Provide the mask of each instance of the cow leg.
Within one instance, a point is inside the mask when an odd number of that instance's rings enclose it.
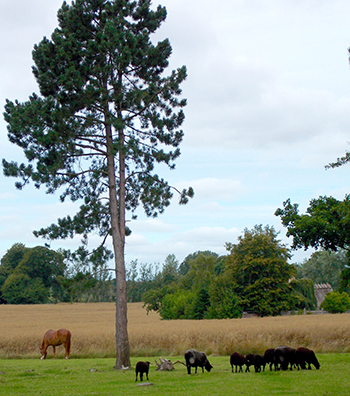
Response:
[[[147,371],[146,374],[147,380],[149,380],[148,373]]]
[[[53,346],[54,359],[56,359],[56,357],[55,346]]]
[[[143,372],[140,372],[140,381],[143,381]]]

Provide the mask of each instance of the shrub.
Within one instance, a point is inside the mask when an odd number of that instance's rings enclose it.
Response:
[[[331,313],[345,313],[349,308],[350,310],[350,299],[349,295],[345,292],[331,292],[326,295],[325,300],[321,303],[321,308]]]

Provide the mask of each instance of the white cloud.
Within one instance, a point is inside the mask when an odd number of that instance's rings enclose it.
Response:
[[[185,182],[181,182],[181,186],[185,186],[189,185],[193,187],[195,192],[195,199],[201,201],[205,200],[226,201],[232,201],[236,197],[242,193],[244,189],[241,182],[239,180],[212,178],[205,178],[201,179]]]
[[[175,229],[173,225],[165,223],[161,220],[157,218],[148,218],[145,220],[139,220],[131,221],[130,226],[134,232],[161,233],[166,233],[173,232]]]
[[[209,227],[203,226],[182,232],[178,232],[171,235],[165,239],[156,243],[149,240],[144,235],[132,234],[127,238],[126,259],[130,261],[137,258],[142,262],[151,262],[163,263],[168,254],[174,254],[181,261],[189,254],[193,253],[200,250],[210,250],[219,254],[226,254],[224,243],[235,241],[241,232],[235,228],[227,229],[223,227]]]

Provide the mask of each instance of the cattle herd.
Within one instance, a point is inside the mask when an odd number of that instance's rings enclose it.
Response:
[[[237,352],[232,353],[230,357],[230,363],[233,373],[235,368],[235,372],[243,372],[243,366],[246,366],[245,372],[250,372],[250,366],[254,366],[255,372],[260,372],[265,370],[265,366],[269,365],[270,371],[286,370],[295,368],[299,370],[308,368],[307,369],[311,370],[311,364],[317,369],[321,368],[314,352],[308,348],[302,347],[296,349],[286,346],[280,346],[274,349],[267,349],[263,356],[256,354],[248,354],[245,356]],[[205,353],[191,349],[186,351],[184,355],[188,374],[191,374],[191,367],[195,368],[195,374],[198,367],[202,368],[203,373],[205,368],[209,373],[213,367],[210,363]],[[141,382],[145,372],[148,380],[149,362],[138,362],[136,366],[136,382],[139,373]]]

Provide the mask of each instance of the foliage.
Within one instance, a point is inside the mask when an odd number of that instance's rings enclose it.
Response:
[[[65,1],[58,13],[58,26],[49,39],[45,37],[33,50],[34,63],[33,72],[40,89],[40,95],[33,93],[25,103],[6,101],[4,117],[8,123],[8,139],[23,149],[27,162],[20,164],[3,160],[4,175],[22,179],[15,184],[20,189],[31,180],[37,188],[44,185],[47,193],[60,192],[61,202],[68,198],[82,203],[76,215],[58,219],[57,223],[35,232],[36,236],[55,239],[82,235],[84,247],[87,251],[88,234],[93,233],[101,237],[100,253],[91,255],[97,260],[110,255],[104,244],[111,235],[115,262],[116,284],[117,368],[129,365],[129,355],[127,325],[125,264],[124,259],[125,236],[129,232],[125,227],[127,211],[133,213],[141,205],[148,216],[156,216],[170,204],[173,188],[155,172],[156,164],[163,163],[172,170],[180,153],[179,146],[183,137],[182,125],[184,118],[183,108],[187,101],[181,98],[180,84],[186,79],[186,68],[182,67],[165,75],[172,49],[167,39],[153,45],[151,37],[166,18],[166,8],[159,6],[152,11],[150,0],[76,0],[70,6]],[[182,205],[193,195],[193,189],[178,191]]]
[[[202,319],[206,317],[208,309],[210,305],[210,296],[209,289],[212,282],[216,276],[215,270],[217,266],[218,254],[206,252],[202,253],[197,252],[186,257],[194,257],[187,261],[188,268],[183,275],[183,269],[174,255],[168,255],[161,271],[155,277],[148,291],[143,294],[142,298],[147,311],[148,312],[152,310],[159,312],[163,319]]]
[[[162,270],[156,275],[155,280],[155,284],[164,285],[170,285],[177,281],[179,278],[179,263],[174,254],[170,254],[166,257]]]
[[[42,279],[36,278],[31,279],[27,274],[19,272],[13,272],[7,279],[4,284],[2,288],[2,294],[5,301],[10,304],[38,304],[47,303],[49,300],[49,290],[45,286]]]
[[[207,250],[208,251],[197,251],[186,256],[182,263],[180,265],[179,269],[179,273],[182,275],[186,275],[188,271],[190,268],[190,261],[196,259],[199,255],[210,256],[215,257],[213,258],[218,258],[218,254]]]
[[[348,194],[342,202],[332,197],[321,196],[317,199],[311,200],[309,206],[306,210],[306,214],[299,214],[298,204],[291,204],[290,199],[283,203],[283,207],[276,210],[275,215],[281,217],[282,224],[287,228],[287,236],[293,238],[292,246],[294,249],[301,248],[307,249],[310,247],[317,249],[322,248],[326,250],[336,251],[340,249],[348,250],[350,245],[350,197]]]
[[[242,316],[241,299],[237,295],[235,291],[235,284],[225,276],[221,276],[214,279],[211,285],[209,290],[210,300],[210,305],[208,309],[207,318],[211,319],[240,318]]]
[[[158,312],[160,311],[162,305],[163,299],[166,295],[174,293],[177,289],[169,286],[164,286],[160,288],[153,288],[145,292],[142,297],[144,304],[143,306],[145,307],[147,312],[153,311]]]
[[[350,268],[348,267],[346,268],[344,268],[341,274],[341,277],[339,291],[341,292],[345,292],[349,294],[350,294]]]
[[[234,291],[240,299],[240,303],[243,309],[247,311],[254,311],[259,313],[263,316],[270,315],[279,315],[281,311],[288,310],[293,304],[293,299],[291,287],[288,282],[295,272],[295,268],[286,262],[290,256],[289,250],[277,239],[277,234],[273,227],[257,225],[251,230],[245,229],[243,236],[238,236],[238,244],[227,243],[226,246],[230,250],[230,254],[227,258],[226,263],[225,275],[235,283]]]
[[[6,302],[2,297],[2,287],[5,282],[23,258],[26,248],[24,244],[20,243],[16,243],[11,247],[1,259],[0,272],[0,302],[4,303]]]
[[[340,280],[341,274],[347,263],[346,251],[342,250],[335,252],[322,250],[313,253],[310,257],[301,264],[296,267],[299,278],[307,278],[312,279],[314,283],[330,283],[334,290],[340,288]]]
[[[189,268],[186,274],[182,277],[181,282],[182,287],[186,289],[193,289],[198,290],[202,289],[209,290],[210,285],[212,281],[216,276],[216,272],[215,272],[218,255],[214,254],[200,253],[199,254],[195,254],[195,258],[188,261]]]
[[[2,258],[0,268],[1,279],[0,288],[4,302],[15,304],[25,304],[48,303],[50,298],[54,301],[62,301],[63,292],[62,278],[65,274],[66,268],[64,261],[64,256],[60,253],[41,246],[31,248],[27,248],[22,244],[17,243],[12,246]]]
[[[312,279],[302,278],[304,279],[293,279],[290,284],[294,292],[294,296],[297,297],[293,308],[298,309],[303,309],[312,310],[316,309],[317,305],[317,300],[315,294],[314,283]]]
[[[345,292],[339,292],[335,291],[327,294],[324,301],[322,303],[320,307],[328,312],[333,313],[345,313],[349,308],[350,310],[350,299],[349,295]]]
[[[157,275],[158,270],[156,267],[155,272],[152,264],[142,263],[138,264],[138,260],[132,260],[127,268],[126,274],[127,292],[128,302],[138,302],[142,301],[142,296],[149,290],[154,287],[154,281]]]
[[[195,293],[191,291],[186,290],[186,291],[177,290],[176,292],[171,294],[169,293],[162,298],[159,313],[162,319],[191,319],[193,314],[192,315],[193,308],[191,303],[192,303],[195,297]]]

